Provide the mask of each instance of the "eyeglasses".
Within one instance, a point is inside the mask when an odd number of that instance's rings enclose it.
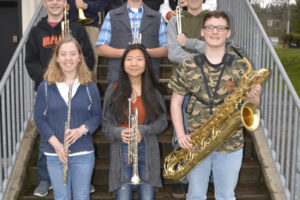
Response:
[[[224,32],[225,30],[229,30],[229,27],[224,26],[220,25],[216,26],[212,25],[208,25],[204,26],[204,29],[208,31],[209,32],[213,32],[214,29],[218,30],[216,31],[219,32]]]

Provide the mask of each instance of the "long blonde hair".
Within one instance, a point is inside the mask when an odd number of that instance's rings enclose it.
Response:
[[[92,82],[92,76],[91,72],[88,68],[83,55],[82,50],[76,39],[71,36],[66,36],[58,43],[54,51],[54,53],[50,61],[47,69],[44,75],[44,79],[48,81],[49,84],[55,84],[56,82],[60,82],[64,81],[65,77],[64,73],[63,73],[59,64],[57,61],[58,54],[60,49],[63,44],[71,42],[75,44],[79,53],[80,57],[80,61],[77,68],[77,73],[78,79],[81,85],[86,85],[90,82]]]

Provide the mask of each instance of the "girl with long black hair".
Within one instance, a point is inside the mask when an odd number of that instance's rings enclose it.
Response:
[[[132,199],[132,185],[128,183],[132,175],[132,165],[128,165],[128,144],[133,138],[128,127],[128,98],[131,98],[132,114],[137,107],[138,111],[138,167],[139,175],[143,183],[137,186],[139,199],[154,199],[154,187],[162,187],[160,172],[160,159],[159,148],[156,135],[162,132],[167,127],[166,108],[162,94],[159,92],[157,83],[152,74],[152,66],[150,58],[145,48],[140,44],[133,44],[128,47],[124,53],[121,62],[121,66],[118,81],[112,84],[107,88],[104,100],[102,128],[104,135],[111,143],[110,150],[110,154],[109,191],[116,193],[116,199]]]

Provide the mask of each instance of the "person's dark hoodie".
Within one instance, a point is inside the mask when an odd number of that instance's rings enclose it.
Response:
[[[35,81],[35,92],[39,85],[43,80],[43,76],[48,66],[49,62],[52,57],[55,48],[57,44],[61,39],[61,23],[59,23],[54,27],[50,26],[47,21],[47,17],[42,18],[38,24],[31,30],[26,46],[26,54],[25,61],[26,67],[30,77]],[[94,56],[92,48],[88,37],[85,30],[82,26],[70,21],[69,26],[71,35],[77,40],[80,45],[82,49],[85,60],[90,70],[93,70],[94,62]]]

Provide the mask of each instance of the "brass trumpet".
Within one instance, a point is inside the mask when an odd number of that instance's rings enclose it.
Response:
[[[90,18],[86,18],[84,14],[84,12],[82,8],[78,8],[78,18],[77,23],[82,25],[86,25],[91,24],[94,20]]]
[[[67,17],[68,15],[68,11],[66,5],[63,12],[64,16],[64,18],[62,22],[61,23],[62,38],[70,34],[69,23],[69,21]]]

